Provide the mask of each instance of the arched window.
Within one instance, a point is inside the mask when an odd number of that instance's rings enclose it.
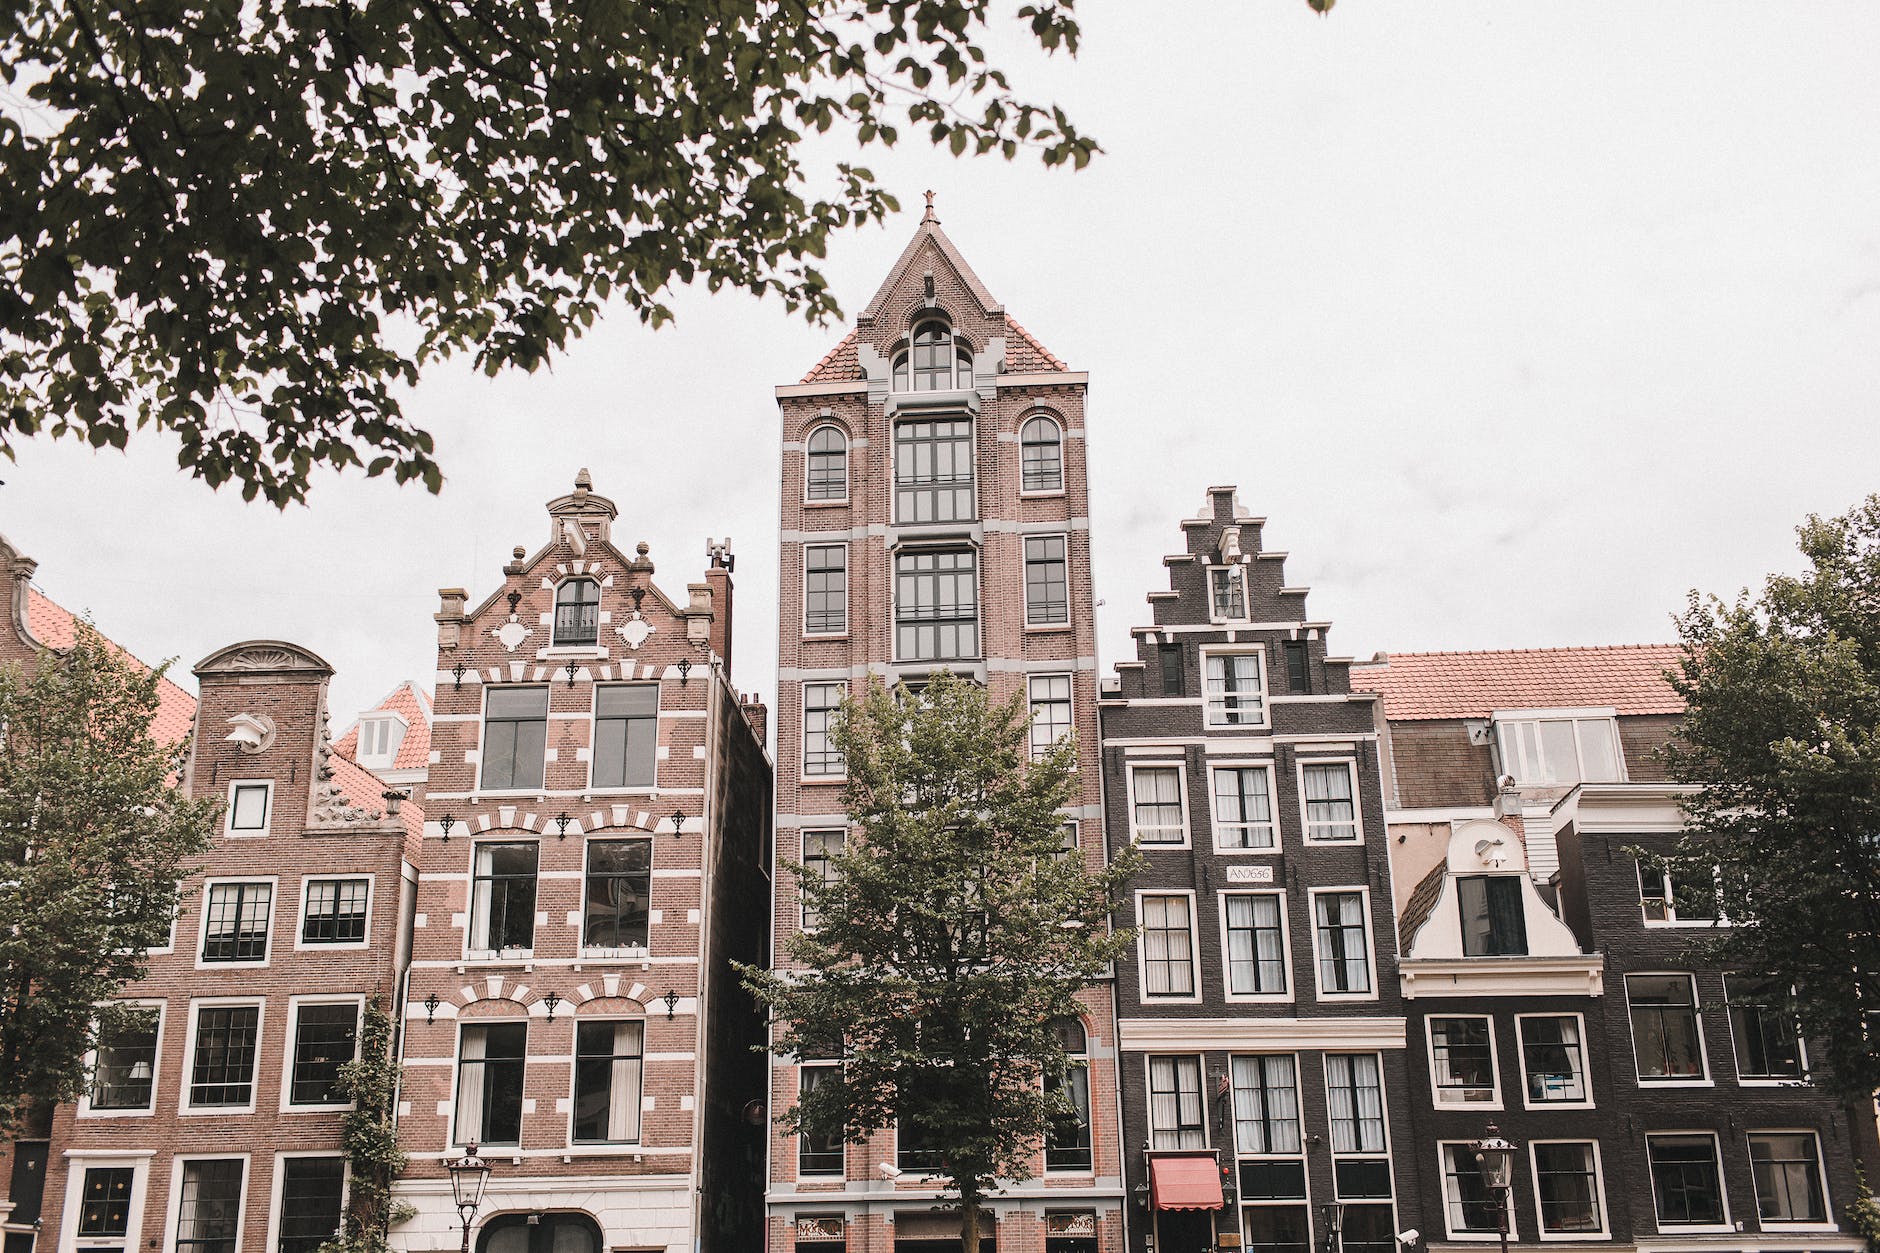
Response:
[[[811,501],[844,500],[848,495],[847,466],[847,442],[843,432],[834,426],[822,425],[814,431],[807,442],[806,499]]]
[[[896,357],[894,369],[894,390],[935,391],[971,386],[973,377],[971,353],[967,345],[957,340],[948,324],[938,319],[929,319],[916,328],[908,349]]]
[[[484,1225],[477,1238],[477,1253],[598,1253],[602,1243],[600,1229],[594,1219],[585,1213],[558,1211],[542,1212],[517,1212],[493,1215]]]
[[[1047,416],[1037,415],[1024,422],[1020,431],[1021,455],[1021,490],[1025,492],[1040,492],[1059,491],[1063,489],[1062,433],[1057,423]]]
[[[1088,1046],[1085,1028],[1079,1017],[1065,1017],[1054,1024],[1059,1041],[1067,1056],[1067,1067],[1063,1081],[1047,1078],[1047,1097],[1063,1091],[1074,1113],[1059,1116],[1051,1125],[1046,1138],[1046,1170],[1089,1171],[1092,1165]]]
[[[599,586],[594,580],[585,578],[567,579],[557,588],[553,643],[558,646],[594,645],[597,641],[598,625]]]

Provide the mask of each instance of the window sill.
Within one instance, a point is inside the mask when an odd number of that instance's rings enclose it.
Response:
[[[135,1109],[93,1109],[88,1107],[77,1110],[75,1116],[79,1119],[99,1119],[154,1116],[155,1112],[154,1106]]]
[[[847,782],[847,774],[836,774],[834,775],[804,775],[798,779],[799,784],[808,785],[835,784],[839,785]]]
[[[1066,489],[1061,486],[1053,489],[1021,490],[1019,494],[1020,499],[1040,500],[1045,499],[1063,499],[1067,494]]]
[[[1282,854],[1284,850],[1277,844],[1270,846],[1251,847],[1247,846],[1225,846],[1215,845],[1214,850],[1217,855],[1226,856],[1277,856]]]
[[[1476,1101],[1444,1100],[1437,1098],[1432,1101],[1433,1108],[1439,1111],[1454,1111],[1467,1112],[1471,1111],[1498,1112],[1504,1110],[1502,1101]]]
[[[1595,1103],[1591,1100],[1576,1101],[1540,1102],[1524,1101],[1522,1108],[1527,1111],[1541,1112],[1546,1111],[1555,1111],[1588,1110],[1596,1108]]]
[[[1764,1089],[1790,1089],[1811,1088],[1815,1086],[1810,1078],[1806,1076],[1793,1077],[1773,1076],[1739,1076],[1737,1082],[1740,1087]]]
[[[1714,1081],[1708,1078],[1698,1079],[1668,1079],[1639,1076],[1636,1081],[1640,1089],[1681,1088],[1708,1088],[1716,1086]]]
[[[1191,841],[1186,838],[1178,840],[1148,840],[1142,839],[1132,834],[1132,843],[1141,850],[1162,849],[1188,849],[1192,847]]]
[[[458,968],[460,974],[467,968],[491,969],[512,967],[530,969],[535,958],[532,950],[508,950],[500,952],[482,951],[472,951],[465,956]]]
[[[579,644],[552,644],[541,650],[538,655],[540,659],[606,659],[608,655],[607,647],[596,642]]]
[[[846,631],[836,633],[813,633],[805,632],[801,638],[806,642],[833,642],[846,641],[851,638],[850,633]]]
[[[1610,1231],[1603,1230],[1588,1232],[1541,1232],[1538,1237],[1541,1242],[1590,1242],[1607,1241],[1611,1239]]]
[[[579,961],[631,961],[644,962],[650,959],[650,950],[647,946],[610,948],[606,947],[583,947],[579,953]]]
[[[1074,631],[1074,624],[1067,621],[1060,623],[1042,623],[1038,624],[1026,623],[1023,629],[1025,634],[1065,634]]]
[[[178,1109],[178,1115],[184,1117],[227,1115],[253,1115],[256,1111],[256,1106],[252,1103],[239,1106],[192,1106],[186,1105]]]
[[[846,508],[850,505],[850,499],[845,497],[840,499],[828,499],[806,500],[802,502],[804,508],[811,509]]]

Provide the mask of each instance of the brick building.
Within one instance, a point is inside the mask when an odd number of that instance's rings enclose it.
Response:
[[[752,1249],[761,1239],[761,1137],[745,1108],[763,1100],[762,1023],[728,963],[764,959],[771,776],[762,745],[763,708],[730,686],[733,560],[727,545],[710,545],[708,570],[676,600],[656,585],[646,544],[624,553],[611,537],[618,510],[581,472],[571,493],[548,503],[548,541],[531,555],[518,546],[494,590],[473,608],[462,589],[443,590],[412,963],[405,998],[400,1140],[411,1160],[398,1191],[419,1213],[394,1236],[404,1250],[455,1249],[461,1237],[443,1162],[474,1142],[494,1165],[475,1235],[478,1253],[576,1253]]]
[[[1137,959],[1116,973],[1130,1249],[1182,1253],[1241,1245],[1287,1253],[1342,1246],[1351,1253],[1393,1253],[1395,1231],[1422,1222],[1403,1118],[1408,1102],[1378,747],[1369,694],[1351,692],[1346,661],[1327,655],[1327,624],[1306,617],[1306,589],[1285,584],[1283,552],[1262,551],[1262,520],[1239,507],[1233,487],[1216,487],[1183,527],[1183,549],[1165,558],[1170,590],[1149,594],[1153,623],[1133,629],[1137,657],[1118,663],[1102,694],[1103,774],[1110,847],[1137,845],[1147,861],[1118,904],[1118,924],[1139,929]]]
[[[984,683],[996,700],[1026,691],[1039,715],[1035,735],[1078,734],[1082,793],[1066,816],[1067,836],[1095,866],[1102,858],[1084,414],[1087,375],[1067,369],[1005,312],[944,233],[931,209],[850,334],[799,383],[777,387],[783,448],[774,925],[778,944],[802,925],[801,901],[787,863],[815,864],[848,839],[841,762],[828,737],[830,719],[840,700],[872,677],[915,684],[942,667]],[[957,1218],[932,1212],[938,1193],[888,1129],[858,1147],[770,1136],[768,1196],[770,1249],[902,1253],[959,1247]],[[994,1200],[987,1249],[1060,1253],[1119,1248],[1122,1186],[1111,1075],[1115,1044],[1108,987],[1087,993],[1083,1021],[1066,1025],[1068,1041],[1086,1058],[1077,1080],[1088,1116],[1082,1136],[1039,1153],[1033,1177]],[[770,1108],[787,1110],[816,1069],[782,1058],[771,1063]]]
[[[1453,1248],[1496,1238],[1500,1217],[1466,1147],[1492,1119],[1516,1146],[1510,1242],[1674,1250],[1852,1250],[1863,1242],[1846,1228],[1845,1207],[1857,1189],[1856,1164],[1874,1150],[1872,1115],[1847,1109],[1809,1084],[1809,1049],[1783,1005],[1787,995],[1702,964],[1689,942],[1718,923],[1714,888],[1672,880],[1632,852],[1671,853],[1681,828],[1680,788],[1667,782],[1654,752],[1673,730],[1683,705],[1662,675],[1678,654],[1673,646],[1631,647],[1392,655],[1352,669],[1352,686],[1375,692],[1391,768],[1390,849],[1405,952],[1401,978],[1410,1021],[1413,1138],[1420,1156],[1426,1243]]]

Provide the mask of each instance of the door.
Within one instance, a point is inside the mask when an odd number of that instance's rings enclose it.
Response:
[[[1207,1253],[1214,1248],[1214,1211],[1194,1210],[1164,1210],[1157,1213],[1157,1253]]]

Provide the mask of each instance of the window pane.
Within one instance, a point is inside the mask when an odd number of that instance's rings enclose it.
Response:
[[[583,945],[592,948],[645,948],[649,943],[651,840],[590,840],[587,847],[587,873],[584,902]]]
[[[1384,1118],[1382,1102],[1380,1061],[1376,1054],[1327,1054],[1325,1058],[1332,1143],[1334,1153],[1378,1153],[1384,1150]]]
[[[1061,435],[1057,424],[1049,418],[1035,416],[1023,424],[1020,431],[1021,453],[1021,490],[1028,492],[1056,491],[1063,487],[1061,444]]]
[[[1314,896],[1317,930],[1320,989],[1322,993],[1365,993],[1371,990],[1368,948],[1364,930],[1362,897],[1359,893],[1329,892]]]
[[[1565,720],[1547,720],[1540,723],[1541,748],[1546,774],[1545,781],[1551,783],[1571,783],[1581,781],[1573,723]]]
[[[1028,625],[1046,625],[1069,622],[1066,541],[1064,536],[1035,536],[1025,538],[1025,573],[1026,621]]]
[[[244,784],[235,786],[231,806],[229,828],[234,831],[256,831],[265,829],[267,822],[267,807],[269,788],[267,784]]]
[[[1210,570],[1210,581],[1213,617],[1223,619],[1245,620],[1247,615],[1244,576],[1238,567]]]
[[[340,1066],[353,1060],[356,1051],[357,1007],[350,1004],[337,1005],[301,1005],[298,1010],[290,1095],[291,1104],[343,1104],[348,1099],[336,1089]]]
[[[1491,1103],[1496,1101],[1489,1019],[1475,1017],[1430,1018],[1432,1064],[1437,1099],[1440,1104]]]
[[[260,1010],[257,1005],[231,1006],[204,1005],[198,1008],[191,1077],[190,1104],[194,1106],[243,1106],[252,1102]]]
[[[1175,767],[1137,767],[1130,772],[1134,794],[1133,821],[1137,838],[1143,844],[1182,843],[1186,838],[1181,791],[1181,772]]]
[[[1258,655],[1252,653],[1232,654],[1216,654],[1206,656],[1207,722],[1212,725],[1260,725],[1264,720],[1263,686]]]
[[[369,881],[365,879],[315,880],[307,883],[301,938],[307,944],[343,943],[361,943],[366,939]]]
[[[1542,1229],[1550,1233],[1597,1233],[1603,1229],[1593,1147],[1591,1143],[1543,1143],[1532,1145]]]
[[[492,843],[477,846],[473,892],[472,948],[494,952],[506,949],[531,949],[533,944],[538,846],[533,843]]]
[[[495,688],[487,689],[481,787],[495,790],[541,788],[544,776],[548,695],[547,688]]]
[[[1184,663],[1182,646],[1178,643],[1161,643],[1157,648],[1160,671],[1161,695],[1165,697],[1179,697],[1184,695],[1185,689]]]
[[[1733,977],[1728,982],[1731,1022],[1739,1076],[1746,1078],[1774,1078],[1801,1079],[1804,1074],[1798,1025],[1789,988],[1773,981],[1746,980]]]
[[[1470,876],[1457,879],[1464,956],[1525,955],[1527,951],[1521,883],[1517,876]]]
[[[1619,758],[1613,722],[1606,720],[1581,720],[1578,725],[1584,780],[1588,782],[1613,782],[1620,780]]]
[[[243,1188],[243,1161],[239,1159],[211,1159],[184,1162],[179,1198],[176,1244],[178,1253],[235,1253],[235,1240],[240,1219]]]
[[[841,500],[847,497],[847,442],[839,431],[825,425],[812,434],[808,443],[807,499],[812,500]]]
[[[1228,990],[1235,995],[1283,995],[1287,989],[1279,897],[1275,894],[1232,894],[1225,898],[1228,958]]]
[[[1188,897],[1183,896],[1144,896],[1142,900],[1142,927],[1141,938],[1144,966],[1145,996],[1188,996],[1194,993],[1194,981],[1191,920]]]
[[[284,1159],[281,1194],[279,1253],[314,1253],[339,1232],[342,1218],[345,1160],[339,1157],[299,1157]]]
[[[461,1035],[456,1106],[456,1140],[458,1144],[513,1145],[520,1143],[527,1025],[523,1023],[465,1024]]]
[[[811,634],[840,634],[847,630],[847,592],[846,545],[820,545],[807,548],[805,559],[805,632]]]
[[[1820,1175],[1817,1141],[1813,1133],[1756,1133],[1749,1137],[1751,1160],[1760,1216],[1765,1222],[1822,1222],[1826,1219]]]
[[[1276,846],[1276,832],[1273,820],[1268,771],[1260,767],[1224,767],[1214,769],[1215,826],[1217,846],[1225,848],[1272,848]]]
[[[1529,1102],[1583,1102],[1590,1099],[1586,1085],[1584,1059],[1578,1018],[1564,1016],[1526,1017],[1518,1020],[1522,1040],[1527,1098]]]
[[[946,660],[978,657],[979,652],[976,553],[970,550],[902,553],[896,556],[895,615],[897,630],[897,651],[901,660]]]
[[[207,962],[235,962],[262,961],[266,959],[271,918],[272,885],[265,883],[225,883],[211,886],[208,893],[202,961]]]
[[[1706,1135],[1651,1136],[1647,1139],[1659,1225],[1717,1225],[1723,1223],[1723,1208],[1714,1137]]]
[[[1302,770],[1302,783],[1305,799],[1306,839],[1316,841],[1352,841],[1359,838],[1351,768],[1348,762],[1306,764]]]
[[[638,1022],[605,1021],[577,1023],[573,1137],[577,1143],[625,1143],[639,1140],[642,1080],[642,1024]]]
[[[158,1018],[155,1010],[139,1010],[126,1015],[121,1024],[101,1040],[97,1053],[91,1104],[94,1109],[147,1109],[151,1104],[158,1034]]]
[[[86,1168],[83,1177],[81,1203],[77,1226],[77,1235],[82,1238],[121,1238],[128,1234],[129,1214],[135,1171],[132,1167]]]
[[[802,771],[805,777],[842,775],[846,767],[843,755],[835,742],[834,733],[841,703],[847,689],[844,685],[815,683],[804,685],[804,739]]]
[[[658,684],[603,685],[595,689],[595,721],[592,784],[596,789],[647,788],[655,783],[658,730]]]
[[[1694,990],[1691,978],[1686,975],[1630,975],[1625,977],[1639,1078],[1644,1079],[1702,1078],[1704,1071]]]

